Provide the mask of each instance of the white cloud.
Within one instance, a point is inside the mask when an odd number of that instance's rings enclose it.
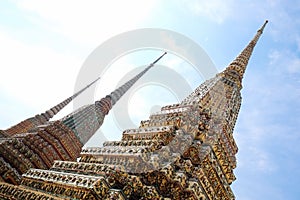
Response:
[[[295,58],[291,60],[290,61],[288,68],[288,71],[291,73],[300,73],[300,58]]]
[[[291,52],[291,51],[287,49],[283,49],[277,50],[279,49],[273,49],[269,54],[269,61],[270,69],[275,71],[275,72],[283,74],[283,75],[287,73],[290,74],[296,74],[300,73],[300,58],[295,52]]]
[[[17,3],[23,9],[30,12],[28,18],[41,26],[43,26],[52,31],[62,34],[68,38],[80,43],[96,45],[111,36],[121,32],[136,28],[137,24],[145,19],[153,8],[156,2],[157,1],[140,1],[138,0],[122,1],[113,0],[109,1],[100,1],[94,0],[82,2],[83,1],[70,1],[72,0],[62,1],[56,0],[43,2],[36,0],[24,0]],[[34,17],[38,14],[39,18]]]
[[[5,90],[17,99],[21,99],[29,105],[36,108],[36,107],[45,106],[43,102],[47,102],[46,105],[51,106],[49,103],[59,102],[57,97],[60,97],[60,100],[72,94],[72,87],[81,62],[74,57],[67,55],[60,54],[45,46],[39,45],[29,45],[24,42],[15,39],[4,33],[0,33],[0,41],[1,45],[0,48],[1,58],[0,62],[2,77],[1,76],[0,86],[2,90]]]
[[[251,147],[253,148],[249,148],[250,152],[252,152],[252,156],[251,154],[253,160],[250,160],[251,164],[249,163],[247,163],[253,166],[251,167],[255,167],[257,171],[258,170],[265,172],[273,172],[278,169],[277,168],[277,167],[270,156],[267,151],[260,149],[255,148]]]
[[[188,6],[189,9],[194,13],[198,15],[207,17],[211,20],[218,22],[216,23],[221,23],[227,19],[233,11],[232,8],[231,10],[233,1],[229,0],[228,1],[218,0],[212,0],[208,1],[204,0],[187,0],[189,1],[184,1],[184,4]]]
[[[172,103],[178,103],[178,101],[175,95],[165,88],[158,85],[152,85],[150,84],[149,86],[145,86],[140,88],[131,96],[129,104],[129,112],[132,116],[132,121],[133,119],[137,126],[141,120],[149,119],[150,114],[152,109],[157,106],[161,107]]]
[[[82,58],[90,53],[72,47],[76,47],[90,50],[94,48],[109,37],[124,31],[137,28],[140,22],[146,19],[155,4],[156,1],[104,1],[92,1],[81,3],[78,1],[52,1],[44,2],[33,0],[15,1],[19,9],[20,15],[26,18],[21,20],[30,21],[33,29],[26,27],[26,36],[20,38],[23,28],[21,22],[13,21],[14,25],[10,24],[9,19],[7,24],[0,24],[1,33],[0,34],[0,49],[1,57],[0,64],[2,76],[0,82],[0,88],[12,97],[24,103],[24,106],[31,107],[37,112],[42,112],[69,96],[73,93],[75,81],[80,68],[83,62]],[[122,73],[124,68],[115,71],[113,78],[109,78],[103,77],[105,85],[112,85]],[[61,50],[59,44],[65,38],[71,47],[67,48],[68,51]],[[37,34],[46,34],[51,36],[51,38],[44,36],[35,41],[33,37]],[[59,114],[58,118],[72,111],[71,106]],[[19,33],[18,37],[10,33],[15,30]],[[52,45],[50,40],[54,40]],[[30,34],[31,31],[36,34]],[[41,32],[36,33],[37,30]]]

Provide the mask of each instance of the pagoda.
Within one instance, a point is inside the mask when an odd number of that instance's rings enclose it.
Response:
[[[14,184],[18,184],[21,179],[21,175],[26,172],[30,168],[36,167],[39,168],[48,168],[53,165],[54,158],[59,159],[66,157],[70,158],[63,149],[66,148],[58,142],[56,137],[51,134],[49,127],[53,126],[50,120],[54,116],[74,99],[96,82],[99,78],[95,80],[82,89],[60,103],[54,106],[45,112],[26,119],[19,123],[5,130],[0,130],[0,181]],[[60,149],[59,153],[52,152],[53,148],[49,149],[53,143],[54,148]],[[77,159],[74,155],[72,159]],[[81,151],[79,147],[77,151]]]
[[[44,113],[31,118],[29,118],[6,130],[2,131],[0,138],[0,181],[10,183],[15,185],[20,184],[23,174],[31,168],[48,169],[52,166],[55,160],[74,161],[78,158],[83,146],[88,140],[99,128],[102,124],[105,117],[113,106],[129,88],[162,58],[167,53],[165,53],[152,63],[145,69],[129,81],[106,97],[92,104],[81,107],[70,114],[59,120],[53,121],[48,121],[73,99],[79,95],[97,81],[99,78],[94,81],[81,90]]]
[[[70,148],[65,148],[70,158],[61,158],[55,154],[48,155],[52,152],[59,152],[61,149],[49,150],[45,155],[52,156],[51,160],[55,160],[53,166],[43,162],[49,169],[41,167],[32,168],[22,174],[22,178],[15,185],[7,181],[0,183],[0,198],[5,199],[135,199],[168,200],[175,199],[228,200],[236,199],[229,185],[236,179],[233,170],[236,166],[236,154],[238,149],[233,137],[233,132],[241,104],[241,93],[243,77],[252,52],[268,21],[266,21],[243,51],[228,66],[225,70],[200,85],[188,96],[178,104],[163,106],[159,112],[150,115],[149,119],[141,121],[139,128],[124,130],[121,141],[110,141],[104,142],[102,147],[96,147],[83,149],[79,156],[77,147],[82,147],[101,125],[105,116],[113,106],[136,80],[142,76],[154,63],[117,90],[94,104],[85,106],[60,120],[54,122],[45,128],[44,137],[56,137],[60,143],[68,143]],[[30,141],[34,142],[39,138],[34,138]],[[80,157],[78,161],[75,160],[76,156]],[[62,137],[63,133],[68,135]]]

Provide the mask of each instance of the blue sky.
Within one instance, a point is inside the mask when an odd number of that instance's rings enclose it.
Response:
[[[237,179],[232,185],[237,200],[270,199],[299,199],[300,155],[300,135],[298,130],[300,126],[300,28],[300,1],[260,0],[228,1],[216,0],[205,1],[201,0],[147,1],[88,1],[84,4],[74,1],[48,1],[47,3],[35,0],[22,1],[0,1],[0,74],[0,128],[4,129],[22,120],[45,110],[72,94],[78,73],[85,59],[95,48],[108,39],[125,31],[141,28],[162,28],[178,32],[192,39],[202,47],[213,61],[219,71],[225,68],[246,45],[267,18],[269,23],[255,49],[247,69],[243,82],[244,87],[242,91],[243,102],[235,130],[235,136],[239,149],[237,156],[239,165],[235,171]],[[154,85],[154,88],[144,87],[135,92],[131,97],[128,112],[133,121],[146,119],[152,109],[178,100],[165,88]],[[118,60],[103,77],[97,86],[95,98],[100,98],[115,88],[118,81],[136,66],[145,65],[151,61],[157,54],[141,51],[132,57],[128,56]],[[172,66],[188,80],[193,89],[204,80],[193,74],[190,65],[171,55],[162,63]],[[115,127],[115,115],[109,114],[102,129],[107,139],[114,139],[120,137],[122,131]],[[74,107],[70,105],[56,118],[59,118],[72,111]],[[89,142],[90,146],[99,144],[96,136]],[[154,89],[157,93],[153,94]]]

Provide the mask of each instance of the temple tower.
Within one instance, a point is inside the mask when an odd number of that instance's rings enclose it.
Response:
[[[23,133],[27,132],[36,127],[42,125],[46,123],[61,110],[66,106],[75,98],[78,96],[92,85],[101,78],[99,77],[94,81],[89,84],[85,87],[71,96],[51,108],[43,113],[36,115],[33,117],[26,119],[19,123],[5,130],[0,130],[0,137],[9,137],[19,133]]]
[[[104,143],[102,147],[83,149],[79,162],[71,161],[55,161],[53,166],[49,170],[37,169],[31,169],[24,174],[20,187],[5,183],[0,183],[0,197],[7,198],[44,198],[61,199],[65,198],[80,199],[148,199],[163,200],[179,199],[212,200],[230,200],[235,198],[229,185],[236,179],[232,171],[236,166],[236,160],[235,155],[238,150],[233,137],[233,131],[241,103],[242,79],[254,47],[262,33],[267,22],[260,28],[255,36],[237,58],[223,71],[211,79],[205,81],[180,103],[163,107],[160,111],[151,115],[148,120],[141,121],[140,128],[124,130],[121,141],[109,141]],[[99,106],[104,113],[112,104],[112,95],[101,102]],[[81,141],[86,141],[81,135],[77,134]]]
[[[83,146],[88,140],[99,128],[102,125],[104,118],[112,107],[133,84],[146,73],[149,69],[153,67],[156,62],[163,57],[167,53],[165,53],[145,69],[119,88],[114,91],[109,95],[93,104],[82,107],[60,120],[53,121],[49,121],[59,110],[88,87],[99,79],[94,81],[85,88],[81,90],[71,97],[42,114],[33,118],[38,121],[37,125],[33,123],[29,126],[22,126],[24,129],[19,133],[13,132],[14,134],[8,137],[4,137],[0,138],[0,181],[2,181],[14,184],[19,184],[21,180],[21,175],[31,168],[47,169],[51,167],[55,160],[64,160],[75,161],[78,157]]]

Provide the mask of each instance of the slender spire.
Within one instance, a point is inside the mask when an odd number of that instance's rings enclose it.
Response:
[[[1,133],[0,136],[3,135],[4,138],[5,134],[7,137],[12,136],[19,133],[24,133],[34,129],[34,128],[47,122],[56,114],[68,104],[76,97],[79,95],[93,84],[98,80],[100,79],[100,77],[70,97],[66,99],[60,103],[43,113],[30,118],[26,119],[19,123],[7,129],[2,131],[2,135]]]
[[[75,94],[68,98],[63,101],[55,106],[51,108],[45,112],[39,115],[34,116],[39,120],[44,123],[48,121],[56,114],[72,101],[75,98],[79,95],[96,82],[101,78],[99,76],[98,78],[79,91],[75,93]]]
[[[104,121],[105,115],[107,115],[115,103],[130,89],[133,84],[137,81],[151,68],[166,54],[166,52],[162,55],[142,71],[130,80],[115,90],[105,97],[100,100],[95,102],[95,104],[85,106],[75,111],[69,115],[60,120],[75,132],[80,141],[83,145],[89,140],[100,127]]]
[[[114,105],[127,90],[142,76],[162,58],[168,52],[166,52],[163,54],[152,63],[144,70],[133,78],[123,85],[116,90],[114,91],[109,95],[112,99],[112,105]]]
[[[253,51],[253,50],[265,27],[268,22],[268,20],[266,20],[262,27],[259,29],[254,37],[249,43],[246,47],[236,58],[233,62],[231,62],[227,68],[221,74],[225,75],[229,75],[231,76],[237,81],[241,84],[241,81],[245,72],[247,65]]]
[[[141,77],[163,57],[166,53],[166,52],[163,54],[146,68],[145,69],[130,80],[111,93],[112,94],[108,95],[104,98],[99,101],[96,101],[95,103],[96,107],[100,109],[103,113],[107,114],[114,104],[126,93],[137,80]]]

